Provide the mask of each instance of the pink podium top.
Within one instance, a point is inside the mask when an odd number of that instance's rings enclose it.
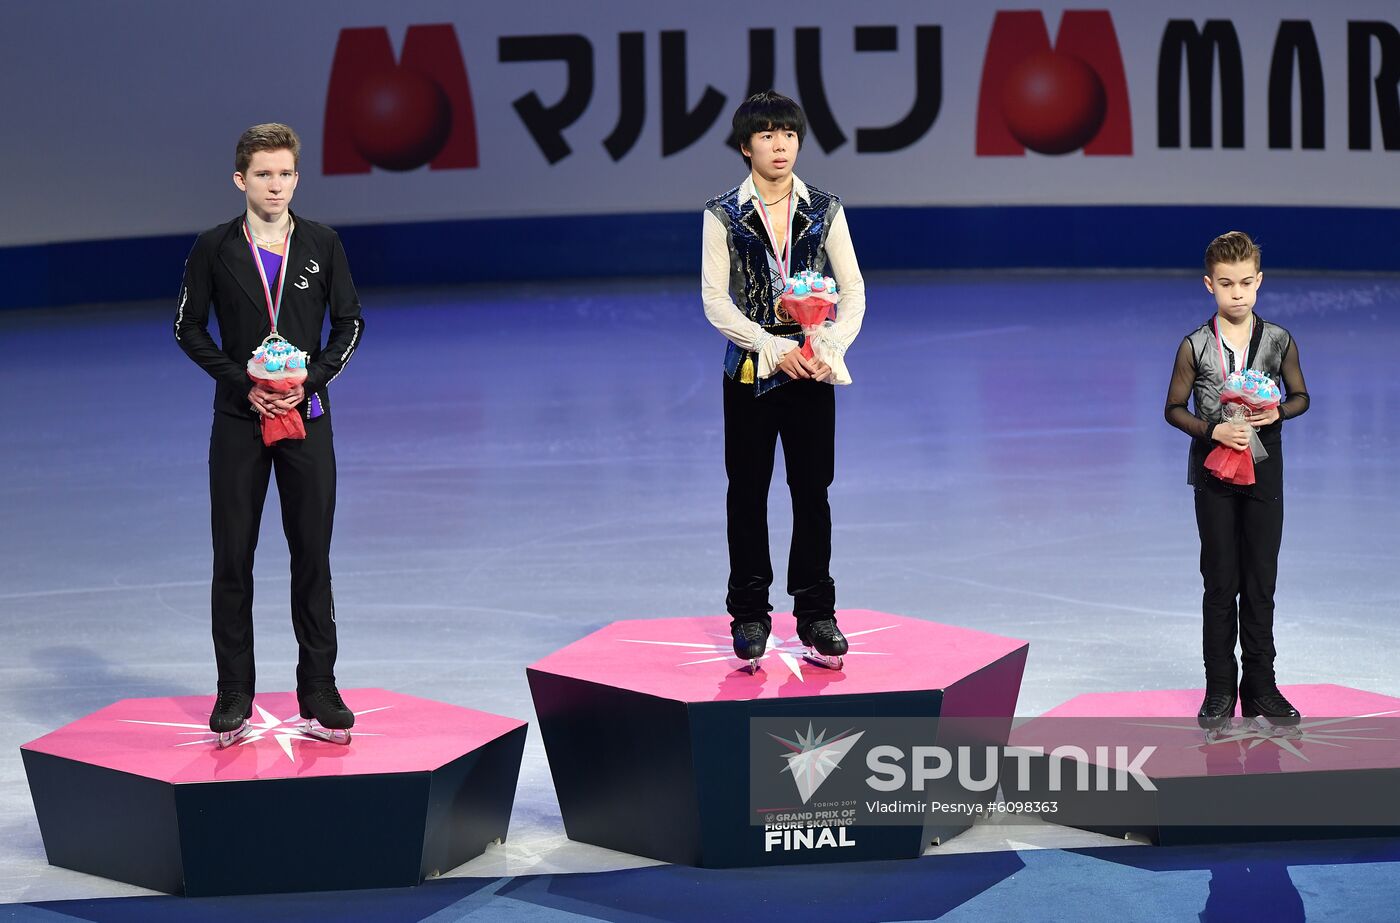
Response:
[[[1232,728],[1208,738],[1194,720],[1204,691],[1197,689],[1083,694],[1012,730],[1011,747],[1042,747],[1048,753],[1056,747],[1079,747],[1092,764],[1124,769],[1148,745],[1156,748],[1140,766],[1145,776],[1158,779],[1209,776],[1400,768],[1400,699],[1333,684],[1281,686],[1281,691],[1304,716],[1297,728],[1283,733],[1245,725],[1237,717]]]
[[[357,714],[351,742],[345,746],[308,737],[295,730],[301,721],[294,693],[258,693],[255,699],[250,733],[228,749],[218,751],[207,725],[213,695],[122,700],[28,743],[21,748],[173,783],[188,783],[432,771],[526,724],[519,720],[380,689],[344,690],[345,703]]]
[[[840,610],[837,619],[850,644],[843,671],[833,671],[804,662],[791,615],[775,613],[774,631],[759,671],[751,676],[733,654],[728,615],[616,621],[532,664],[531,670],[617,687],[662,698],[688,702],[735,701],[829,695],[846,695],[943,689],[1028,646],[1026,642],[970,629],[868,610]]]

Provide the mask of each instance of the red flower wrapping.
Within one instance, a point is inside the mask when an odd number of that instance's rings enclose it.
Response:
[[[785,313],[803,328],[805,333],[819,327],[833,315],[834,303],[828,298],[817,295],[798,296],[784,293],[781,297],[781,305]],[[807,358],[813,358],[813,350],[809,335],[805,337],[801,352]]]
[[[1206,470],[1226,483],[1244,486],[1256,484],[1255,465],[1252,445],[1243,449],[1237,449],[1218,443],[1207,456],[1204,463]],[[1267,410],[1278,406],[1278,400],[1254,401],[1233,395],[1222,397],[1222,406],[1230,404],[1238,404],[1251,411]]]
[[[262,438],[265,446],[270,446],[283,439],[306,439],[306,431],[299,409],[295,409],[280,416],[272,417],[263,416],[261,420]],[[261,388],[285,394],[304,382],[306,377],[305,369],[296,371],[280,373],[278,378],[264,378],[256,376],[250,370],[249,378]]]

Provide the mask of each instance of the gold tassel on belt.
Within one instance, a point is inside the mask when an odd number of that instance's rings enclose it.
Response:
[[[751,384],[755,383],[755,372],[752,354],[746,353],[745,358],[741,366],[739,373],[739,380],[741,384]]]

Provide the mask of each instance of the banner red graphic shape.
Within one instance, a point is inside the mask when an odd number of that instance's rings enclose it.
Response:
[[[472,95],[456,32],[451,24],[411,25],[407,30],[400,59],[396,62],[386,27],[350,28],[340,30],[327,91],[323,145],[323,173],[327,175],[367,173],[375,166],[394,171],[413,170],[427,163],[431,169],[462,169],[478,167],[478,151]]]
[[[1027,147],[1043,154],[1062,154],[1082,148],[1086,155],[1132,155],[1132,139],[1130,105],[1122,60],[1111,16],[1107,10],[1071,10],[1063,12],[1056,44],[1052,46],[1043,14],[1038,11],[1000,11],[995,16],[985,55],[979,98],[976,143],[977,156],[1023,156]]]

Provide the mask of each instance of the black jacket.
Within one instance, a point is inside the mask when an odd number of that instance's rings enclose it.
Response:
[[[246,372],[247,361],[271,329],[261,282],[239,217],[200,234],[187,258],[174,329],[179,346],[217,382],[214,401],[216,411],[256,418],[246,396],[253,385]],[[323,409],[330,411],[326,386],[341,372],[359,345],[363,329],[360,306],[341,241],[332,228],[292,215],[295,225],[287,258],[286,283],[278,326],[279,334],[309,355],[303,416],[310,410],[310,394],[318,393]],[[223,345],[216,344],[208,331],[209,306],[213,305]],[[328,308],[330,313],[330,333],[325,347],[320,346],[320,335]]]

